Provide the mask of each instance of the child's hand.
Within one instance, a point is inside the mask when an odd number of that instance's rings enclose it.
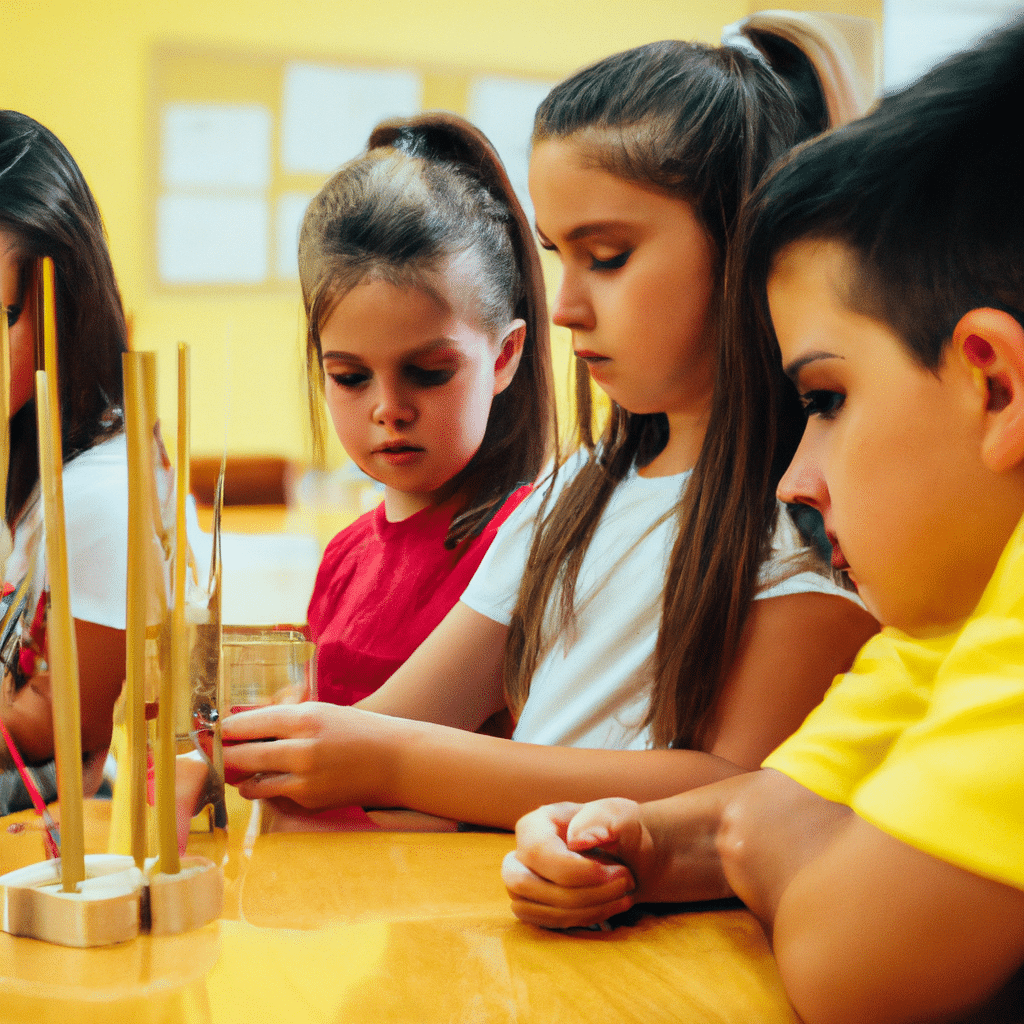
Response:
[[[520,819],[516,826],[517,849],[505,857],[501,874],[511,897],[514,914],[526,922],[554,929],[594,925],[630,908],[637,900],[637,882],[652,854],[651,837],[640,820],[638,803],[622,799],[609,799],[583,805],[568,803],[544,806]]]
[[[175,766],[176,828],[179,854],[184,854],[186,850],[191,819],[199,810],[199,803],[206,786],[210,769],[207,762],[195,750],[176,756]]]
[[[724,810],[737,795],[749,789],[751,780],[765,773],[743,773],[660,801],[638,804],[626,799],[608,799],[582,805],[566,803],[544,807],[523,817],[517,825],[517,850],[506,858],[502,873],[518,918],[547,927],[573,927],[597,923],[640,902],[683,902],[719,899],[735,893],[724,873],[719,846],[719,834]],[[586,854],[603,854],[603,863]]]
[[[275,705],[230,715],[222,723],[225,778],[235,780],[239,793],[248,800],[286,797],[310,811],[351,804],[388,807],[388,743],[392,733],[400,729],[400,720],[327,703],[307,702],[293,705]]]

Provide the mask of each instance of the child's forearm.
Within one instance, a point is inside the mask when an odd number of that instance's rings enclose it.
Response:
[[[441,817],[511,829],[520,816],[540,805],[563,800],[582,802],[610,796],[626,796],[638,801],[655,800],[740,773],[741,769],[714,755],[686,750],[613,751],[532,745],[434,724],[325,704],[310,703],[261,709],[228,717],[223,725],[225,742],[236,744],[225,750],[225,766],[250,778],[238,784],[241,794],[249,799],[285,796],[312,810],[353,803],[376,808],[403,807]],[[273,737],[277,742],[247,744],[246,740]]]
[[[903,843],[858,817],[850,808],[824,799],[778,772],[763,770],[737,779],[720,808],[721,816],[715,843],[726,881],[767,928],[788,994],[803,1021],[835,1024],[868,1020],[896,1023],[956,1019],[997,992],[1024,960],[1024,892],[971,874]]]
[[[359,702],[358,707],[378,713],[474,730],[505,703],[500,680],[500,667],[508,628],[458,602],[441,623],[381,688]]]
[[[780,896],[797,871],[831,841],[850,814],[849,810],[819,798],[782,775],[768,770],[735,775],[704,787],[640,805],[636,814],[650,838],[650,853],[633,867],[637,883],[637,902],[692,901],[737,894],[770,930]]]
[[[615,751],[533,745],[419,723],[402,723],[390,740],[396,746],[384,757],[392,757],[393,804],[445,817],[511,829],[520,816],[542,804],[566,800],[581,802],[612,796],[624,796],[636,800],[655,800],[738,774],[741,769],[708,753],[678,750]]]
[[[787,992],[801,1018],[809,1024],[856,1024],[868,1020],[884,1024],[961,1019],[997,994],[1024,962],[1024,891],[973,874],[901,842],[854,815],[831,844],[797,870],[780,898],[774,918],[773,946]],[[980,1015],[970,1020],[1018,1019]]]
[[[638,810],[639,820],[650,836],[652,853],[646,864],[638,865],[636,902],[684,902],[714,899],[737,894],[737,879],[727,872],[727,860],[722,857],[722,842],[730,807],[757,786],[758,772],[748,772],[665,799],[642,804]]]

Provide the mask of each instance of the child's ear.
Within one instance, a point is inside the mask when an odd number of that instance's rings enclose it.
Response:
[[[1008,470],[1024,462],[1024,327],[1011,315],[1001,310],[984,307],[971,310],[961,318],[953,332],[953,350],[964,359],[970,370],[984,405],[984,421],[982,441],[982,457],[988,468],[996,472]]]
[[[494,394],[497,395],[507,388],[514,376],[521,358],[526,336],[526,324],[521,318],[511,322],[502,342],[500,352],[495,362],[495,379]]]

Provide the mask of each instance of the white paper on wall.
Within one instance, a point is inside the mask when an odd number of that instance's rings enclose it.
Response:
[[[499,77],[480,77],[471,82],[468,115],[470,120],[487,135],[501,157],[517,195],[532,221],[532,211],[528,189],[528,173],[530,142],[535,111],[554,83]]]
[[[981,37],[1021,12],[1021,0],[886,0],[884,7],[884,88],[891,90],[907,85],[945,57],[974,43]]]
[[[271,114],[265,107],[257,104],[194,104],[172,103],[164,107],[162,121],[161,158],[161,177],[165,186],[199,186],[264,189],[268,186],[271,175]]]
[[[401,70],[369,70],[332,67],[303,63],[292,63],[286,67],[284,77],[281,135],[281,160],[285,171],[296,173],[327,173],[362,152],[373,127],[383,118],[412,115],[421,108],[422,80],[418,73]]]
[[[268,273],[269,212],[264,197],[168,194],[160,198],[157,209],[158,271],[161,281],[173,284],[252,284],[264,282]]]

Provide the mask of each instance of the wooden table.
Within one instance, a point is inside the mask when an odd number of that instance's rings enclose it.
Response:
[[[0,1021],[121,1024],[264,1024],[297,1021],[322,1024],[576,1022],[790,1024],[794,1022],[766,941],[754,918],[741,909],[644,917],[638,924],[605,932],[562,934],[533,929],[513,919],[499,875],[499,862],[512,845],[511,836],[490,834],[328,833],[264,835],[244,843],[247,806],[235,795],[228,834],[192,835],[189,850],[224,862],[226,893],[223,919],[196,932],[169,938],[142,938],[114,947],[78,951],[0,933]],[[43,858],[43,844],[32,812],[0,818],[0,869],[5,871]],[[105,850],[109,804],[90,800],[87,807],[87,851]]]

